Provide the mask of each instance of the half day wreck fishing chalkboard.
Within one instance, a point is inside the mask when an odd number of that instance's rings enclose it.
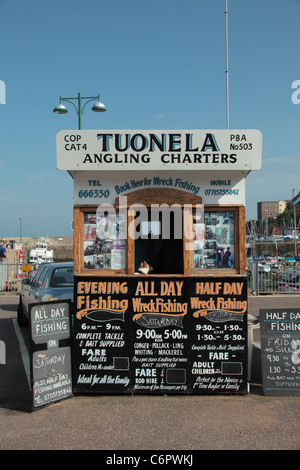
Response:
[[[31,336],[30,340],[31,362],[32,405],[34,409],[65,398],[72,396],[71,350],[70,342],[71,340],[71,329],[70,314],[71,310],[69,301],[62,301],[60,302],[47,302],[35,304],[30,307],[30,328]]]
[[[300,395],[300,309],[274,309],[260,309],[261,348],[262,360],[263,390],[265,395]]]
[[[247,393],[247,286],[245,277],[214,278],[199,280],[199,278],[163,277],[156,278],[126,277],[111,278],[75,277],[74,337],[73,342],[73,393],[204,393]]]

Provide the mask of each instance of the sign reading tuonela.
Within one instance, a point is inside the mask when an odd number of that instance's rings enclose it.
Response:
[[[164,277],[150,279],[135,277],[117,278],[81,277],[75,278],[75,301],[73,355],[73,390],[78,393],[178,393],[182,394],[247,393],[247,281],[245,277],[218,278],[207,280]]]
[[[32,405],[34,409],[72,396],[71,348],[71,339],[70,302],[66,301],[59,302],[45,302],[32,305],[30,309],[30,326],[31,336],[30,340],[31,362],[32,398]]]
[[[262,134],[257,130],[118,130],[88,130],[86,131],[60,131],[57,135],[57,165],[59,170],[85,170],[89,171],[98,170],[190,170],[243,170],[248,171],[261,169],[262,141]]]

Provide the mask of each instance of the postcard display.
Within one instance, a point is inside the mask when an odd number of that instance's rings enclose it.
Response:
[[[198,223],[194,217],[193,230],[194,248],[193,265],[195,269],[215,269],[230,268],[234,266],[234,217],[233,212],[226,212],[221,211],[217,212],[206,212],[204,216],[204,224],[202,221]]]
[[[241,245],[238,239],[240,218],[236,217],[236,208],[245,206],[245,174],[261,168],[261,134],[257,131],[134,131],[61,131],[57,137],[58,170],[68,170],[74,179],[74,208],[81,210],[80,226],[74,247],[81,246],[74,264],[74,296],[72,356],[73,393],[81,394],[85,393],[208,394],[247,394],[247,281],[245,265],[241,270]],[[152,195],[162,198],[169,190],[181,206],[194,203],[196,196],[204,205],[204,215],[200,220],[194,215],[192,220],[193,244],[193,257],[186,257],[184,274],[140,275],[127,270],[134,254],[120,234],[126,232],[126,211],[109,211],[99,214],[95,206],[104,203],[114,208],[119,197],[129,197],[131,203],[139,202],[140,194],[150,205]]]
[[[113,270],[125,268],[125,240],[119,238],[120,228],[120,223],[124,228],[124,214],[117,215],[115,214],[100,215],[90,214],[85,214],[84,219],[84,269],[111,269]]]

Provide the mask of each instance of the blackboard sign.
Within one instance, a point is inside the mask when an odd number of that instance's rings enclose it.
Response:
[[[190,330],[191,334],[191,388],[196,393],[237,393],[246,392],[247,382],[247,285],[244,278],[227,279],[201,280],[196,280],[194,290],[195,296],[191,298],[191,304],[193,311]]]
[[[32,402],[33,409],[37,408],[62,399],[72,396],[71,348],[71,319],[70,304],[67,300],[59,302],[47,302],[30,305],[30,329],[31,335],[30,340],[31,362]]]
[[[47,343],[51,346],[54,346],[60,340],[70,338],[70,311],[68,302],[49,302],[43,303],[34,304],[31,308],[31,335],[33,343],[40,344]]]
[[[181,279],[172,279],[168,278],[148,280],[139,278],[133,285],[131,304],[132,351],[133,391],[137,393],[188,393],[188,370],[189,338],[187,333],[188,329],[188,284]]]
[[[263,390],[265,395],[300,395],[300,309],[278,309],[260,309],[260,316],[261,344],[262,366]]]
[[[123,278],[75,277],[74,339],[73,348],[73,391],[80,393],[118,393],[122,392],[147,393],[247,393],[247,291],[246,278],[242,276],[229,278],[177,278],[136,276]]]

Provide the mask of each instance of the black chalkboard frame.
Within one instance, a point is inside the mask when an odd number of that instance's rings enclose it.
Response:
[[[72,380],[72,346],[73,340],[72,327],[73,303],[68,299],[64,300],[47,302],[41,302],[29,304],[28,308],[29,312],[29,343],[30,365],[30,378],[31,408],[32,412],[50,405],[73,397]],[[71,391],[57,398],[41,404],[35,404],[34,393],[34,383],[35,377],[33,363],[35,356],[39,353],[55,351],[56,350],[59,352],[67,352],[68,366],[70,381],[70,385]],[[58,340],[57,343],[49,346],[47,342],[35,342],[32,336],[32,309],[39,307],[52,307],[64,305],[67,305],[68,311],[67,317],[69,336]]]
[[[298,328],[292,326],[293,322],[299,323],[299,319],[300,309],[290,308],[271,308],[267,309],[260,309],[261,356],[262,362],[262,382],[264,395],[269,396],[300,396],[300,350],[299,346],[300,340],[300,332]],[[297,350],[293,350],[293,343],[297,344]],[[297,361],[293,360],[293,355],[297,355]]]
[[[141,277],[132,276],[101,278],[97,276],[74,276],[74,331],[73,354],[73,394],[117,394],[121,393],[148,394],[244,394],[248,393],[247,314],[247,276],[215,277],[174,277],[166,276]],[[177,349],[182,349],[182,358],[178,352],[179,359],[184,361],[174,367],[176,375],[166,369],[166,374],[160,374],[158,369],[155,377],[150,371],[156,368],[155,361],[155,345],[147,356],[135,354],[135,343],[143,343],[136,349],[150,350],[155,342],[151,335],[146,337],[146,331],[157,328],[157,336],[167,338],[162,327],[153,326],[148,328],[143,324],[143,315],[134,310],[130,300],[137,296],[137,283],[143,285],[142,302],[151,304],[151,299],[159,298],[158,293],[163,297],[161,290],[162,284],[167,285],[175,282],[183,285],[181,294],[166,297],[174,300],[179,304],[189,304],[188,313],[182,316],[182,325],[180,339],[170,333],[178,328],[167,326],[170,339],[158,340],[163,343],[178,343]],[[101,294],[102,304],[111,299],[126,303],[125,312],[122,318],[117,317],[122,327],[115,331],[122,333],[125,343],[123,349],[116,353],[116,349],[106,353],[108,367],[98,367],[98,361],[88,361],[86,340],[80,335],[89,331],[92,335],[104,330],[103,326],[109,319],[106,312],[105,321],[99,321],[97,309],[92,303],[100,294],[88,292],[84,296],[83,287],[86,281],[87,286],[97,285],[102,280],[112,285],[123,283],[129,289],[125,292]],[[127,356],[129,362],[128,371],[117,372],[123,380],[126,376],[129,380],[125,387],[119,380],[117,388],[112,378],[108,384],[108,376],[114,368],[111,359],[113,355],[118,357]],[[203,303],[192,306],[189,300],[197,296]],[[164,379],[166,388],[157,387],[159,384],[158,374]],[[147,311],[149,321],[152,325],[157,322],[157,318],[152,319]],[[165,360],[163,355],[159,357],[166,365],[169,358],[167,352]],[[149,376],[142,375],[143,369],[149,369]],[[142,335],[137,337],[137,329],[141,330]],[[237,348],[228,350],[230,344]],[[203,376],[205,380],[198,380],[198,376]],[[81,322],[86,326],[81,330]],[[197,283],[200,290],[196,292]],[[210,344],[213,339],[215,346]],[[99,328],[95,326],[98,320]],[[84,355],[81,348],[85,348]]]

